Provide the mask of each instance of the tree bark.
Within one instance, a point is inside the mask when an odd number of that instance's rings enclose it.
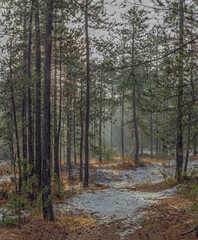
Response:
[[[27,2],[28,1],[24,0],[23,5],[24,3],[24,20],[23,18],[24,24],[23,28],[24,32],[24,51],[23,55],[24,67],[23,65],[24,71],[24,80],[23,91],[22,110],[22,133],[23,151],[23,177],[26,182],[27,182],[27,126],[26,122],[27,112],[27,90],[25,82],[27,75],[27,14],[26,10]]]
[[[36,132],[35,130],[36,138],[36,172],[38,183],[38,188],[41,188],[42,178],[42,173],[41,175],[42,170],[42,166],[41,162],[42,154],[41,143],[42,145],[41,138],[41,48],[40,29],[40,24],[39,5],[39,0],[35,0],[35,21],[36,41]]]
[[[143,157],[144,153],[144,136],[142,132],[141,134],[141,157]]]
[[[90,55],[89,36],[88,15],[88,6],[89,2],[90,1],[86,0],[85,9],[85,31],[86,49],[86,117],[85,136],[85,170],[84,183],[84,187],[88,187],[89,173],[89,129],[90,111]]]
[[[137,164],[138,164],[139,160],[139,142],[138,125],[137,120],[136,103],[136,92],[135,75],[133,67],[131,75],[132,73],[133,83],[132,81],[133,86],[132,91],[132,99],[133,117],[133,122],[134,138],[135,142],[134,147],[134,163]],[[132,44],[132,64],[134,63],[135,59],[135,33],[133,33]]]
[[[80,144],[80,174],[79,172],[80,176],[79,174],[80,182],[84,181],[83,180],[83,147],[84,135],[84,131],[83,116],[83,78],[81,78],[81,91],[80,95],[81,93],[80,114],[80,127],[81,131]]]
[[[156,137],[155,141],[156,145],[156,156],[159,155],[159,127],[158,126],[159,116],[157,113],[156,118]]]
[[[56,30],[57,32],[56,21],[56,12],[54,13],[55,19],[55,25],[54,29],[55,35],[54,43],[55,47],[54,52],[54,174],[57,179],[60,180],[59,165],[59,161],[58,157],[59,153],[58,139],[57,128],[57,35]]]
[[[138,129],[137,122],[136,107],[136,92],[135,87],[134,85],[132,94],[133,102],[133,117],[134,133],[135,142],[134,151],[134,163],[137,164],[138,164],[139,160],[139,140]]]
[[[100,98],[99,109],[100,107],[99,112],[100,110],[99,115],[99,162],[102,163],[102,95],[103,85],[102,78],[100,78]]]
[[[68,101],[67,110],[68,108],[67,119],[67,163],[68,177],[69,181],[71,178],[71,118],[70,114],[71,114],[69,110],[69,107],[71,103],[71,100],[70,99],[66,100]],[[71,96],[68,96],[68,98],[71,98]]]
[[[154,114],[150,113],[150,140],[151,138],[150,147],[150,157],[153,158],[153,115]]]
[[[125,106],[124,102],[125,100],[125,96],[124,89],[122,95],[122,100],[121,104],[122,104],[121,121],[121,144],[122,160],[124,161],[125,154],[124,143],[124,118]]]
[[[28,46],[28,76],[29,80],[28,87],[28,147],[29,159],[29,163],[31,171],[30,175],[33,176],[34,168],[34,150],[32,126],[32,106],[31,89],[31,85],[30,87],[31,79],[31,57],[32,39],[32,28],[33,10],[33,0],[31,3],[30,18],[29,27]]]
[[[183,99],[183,81],[184,75],[183,70],[184,72],[183,65],[183,50],[182,47],[179,51],[179,76],[178,91],[177,110],[177,130],[176,149],[176,176],[179,183],[181,179],[181,178],[183,162],[183,136],[182,127],[183,109],[182,105]],[[179,10],[180,8],[179,15],[179,46],[182,46],[184,42],[184,0],[180,0],[179,3]]]
[[[43,114],[43,191],[42,195],[43,203],[43,214],[45,219],[50,220],[54,220],[54,219],[51,196],[51,176],[50,172],[51,164],[51,150],[50,152],[51,144],[51,137],[50,130],[51,132],[50,121],[51,118],[50,113],[51,106],[50,101],[51,79],[51,62],[52,40],[52,28],[53,6],[53,0],[48,0],[47,2],[46,21],[46,25],[45,48],[45,55],[44,74],[44,78],[43,99],[44,103]]]

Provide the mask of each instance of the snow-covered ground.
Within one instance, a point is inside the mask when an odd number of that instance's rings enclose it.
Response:
[[[145,162],[144,167],[139,167],[134,170],[119,171],[115,170],[108,170],[98,166],[90,167],[90,179],[96,179],[97,184],[104,185],[109,188],[102,190],[87,190],[74,196],[64,203],[58,204],[54,206],[55,213],[65,215],[88,214],[95,218],[99,224],[107,224],[119,221],[125,229],[120,234],[120,239],[124,240],[127,235],[139,228],[141,222],[145,217],[146,212],[143,208],[158,202],[162,199],[172,196],[177,191],[177,187],[156,193],[150,192],[144,192],[136,191],[133,187],[138,184],[149,183],[157,183],[163,181],[165,176],[174,176],[175,170],[175,161],[170,161],[170,166],[165,168],[164,163],[159,162],[150,164]],[[198,167],[198,161],[190,161],[188,169],[190,170]],[[9,179],[9,176],[2,176],[2,179],[0,176],[0,181]],[[82,188],[81,184],[69,187],[70,188]],[[3,216],[3,209],[0,209],[0,221]],[[103,165],[104,166],[110,166],[115,164]]]
[[[132,232],[140,226],[139,223],[146,213],[140,209],[158,202],[161,199],[169,197],[176,193],[177,187],[157,193],[146,192],[142,192],[131,190],[134,185],[145,183],[157,183],[163,181],[165,176],[174,176],[175,167],[164,167],[162,163],[155,163],[153,164],[145,164],[145,166],[140,168],[140,167],[135,170],[120,171],[112,170],[106,170],[99,166],[90,169],[90,177],[98,179],[96,183],[108,186],[108,189],[100,190],[88,190],[76,195],[64,204],[55,205],[55,212],[62,214],[89,214],[101,224],[116,221],[120,221],[126,229],[120,234],[120,239],[125,239],[126,235]],[[196,162],[189,162],[189,169],[193,168],[196,164]],[[170,165],[175,164],[171,160]]]

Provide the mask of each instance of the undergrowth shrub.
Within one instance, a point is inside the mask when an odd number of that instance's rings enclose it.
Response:
[[[103,148],[103,158],[105,161],[109,161],[113,160],[113,157],[116,156],[116,152],[114,150],[107,148]]]
[[[60,199],[60,200],[64,198],[65,196],[65,188],[64,183],[60,180],[59,180],[57,176],[55,176],[52,181],[52,197],[54,197]]]

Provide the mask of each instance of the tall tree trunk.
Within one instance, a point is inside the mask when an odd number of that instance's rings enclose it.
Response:
[[[56,30],[57,32],[56,21],[56,10],[54,14],[55,18],[55,25],[54,29],[55,35],[54,46],[55,44],[54,55],[54,174],[60,181],[59,164],[58,154],[59,152],[59,147],[57,141],[58,141],[57,134],[57,35]]]
[[[153,115],[154,114],[150,113],[150,142],[151,140],[150,145],[150,157],[153,158]]]
[[[33,141],[32,122],[32,108],[31,89],[31,85],[30,87],[31,81],[31,56],[32,38],[32,28],[33,10],[33,0],[31,4],[30,17],[29,28],[28,47],[28,76],[29,80],[28,87],[28,147],[29,159],[29,163],[31,170],[31,176],[33,176],[34,168],[34,152]]]
[[[122,159],[123,161],[125,156],[124,141],[124,120],[125,104],[124,105],[125,98],[125,94],[123,89],[122,97],[121,106],[122,104],[121,117],[121,149],[122,155]]]
[[[191,130],[191,109],[189,109],[188,120],[188,132],[187,143],[186,156],[184,168],[184,172],[188,172],[187,171],[189,156],[190,144]]]
[[[133,117],[133,121],[134,139],[135,140],[134,147],[134,162],[136,165],[139,161],[139,139],[138,128],[136,106],[136,92],[135,75],[133,67],[132,69],[133,86],[132,91],[132,99]],[[135,59],[135,33],[133,33],[132,42],[132,64],[134,63]]]
[[[15,131],[16,142],[17,154],[17,158],[19,173],[19,194],[21,193],[22,183],[22,176],[21,167],[20,150],[20,141],[18,132],[18,128],[16,112],[16,106],[14,94],[13,83],[12,63],[12,44],[11,42],[10,49],[10,58],[9,62],[10,80],[9,78],[10,84],[11,98],[12,106],[13,116]]]
[[[103,147],[105,150],[106,146],[106,137],[105,139],[106,135],[106,124],[104,121],[103,128]]]
[[[77,162],[76,151],[76,97],[74,94],[74,100],[73,105],[74,103],[73,119],[73,148],[74,160],[75,166],[77,166]]]
[[[61,167],[61,144],[60,144],[59,144],[61,131],[62,123],[61,125],[62,121],[62,35],[61,33],[60,48],[60,53],[59,70],[60,74],[59,83],[60,87],[59,100],[59,117],[57,133],[57,148],[59,148],[59,145],[60,145],[60,153],[57,157],[57,158],[59,162],[59,170]],[[59,171],[59,176],[60,174],[60,169]]]
[[[184,75],[183,70],[184,72],[183,65],[183,56],[184,58],[183,51],[182,47],[179,51],[179,76],[178,91],[177,110],[177,130],[176,149],[176,176],[179,183],[181,179],[181,178],[183,162],[183,136],[182,127],[183,110],[182,106],[183,96],[183,81]],[[179,46],[183,46],[184,40],[184,0],[180,0],[179,3],[179,10],[180,8],[179,15]]]
[[[155,141],[156,145],[156,156],[159,155],[159,127],[158,126],[159,116],[157,113],[156,118],[156,137]]]
[[[42,168],[41,159],[42,155],[41,144],[41,48],[40,29],[40,24],[39,5],[39,0],[35,0],[35,21],[36,41],[36,132],[35,130],[36,137],[36,172],[38,183],[38,188],[41,188],[42,177],[41,172]]]
[[[137,122],[136,107],[136,92],[135,87],[134,85],[132,94],[133,102],[133,117],[134,133],[135,142],[134,151],[134,163],[137,164],[138,164],[139,160],[139,140],[138,129]]]
[[[102,78],[100,78],[100,96],[99,109],[100,107],[99,112],[99,162],[102,163],[102,95],[103,85]]]
[[[24,0],[23,3],[25,7],[24,8],[24,29],[24,51],[23,55],[24,67],[23,65],[24,71],[24,80],[23,91],[22,110],[22,133],[23,151],[23,177],[26,182],[27,182],[27,126],[26,122],[27,112],[27,90],[25,82],[27,75],[27,14],[26,10],[27,2],[28,1]]]
[[[89,0],[86,0],[85,11],[85,31],[86,49],[86,90],[86,117],[85,136],[85,170],[84,183],[84,187],[88,187],[89,173],[89,129],[90,111],[90,55],[89,36],[88,15],[88,8]]]
[[[67,116],[67,163],[68,177],[69,181],[71,178],[71,118],[69,108],[71,105],[70,106],[71,102],[71,101],[72,100],[68,99],[68,103],[67,107],[68,111]],[[71,98],[71,96],[67,97],[70,98]]]
[[[43,112],[43,190],[42,194],[43,202],[43,212],[44,218],[50,220],[54,220],[54,219],[51,196],[51,176],[50,172],[51,164],[51,156],[50,152],[51,144],[51,137],[50,130],[51,132],[50,121],[50,112],[51,106],[50,101],[51,79],[51,62],[52,40],[52,28],[53,6],[53,0],[48,0],[47,2],[46,19],[46,25],[45,48],[45,55],[44,74],[44,78],[43,99],[44,103]]]
[[[80,174],[79,172],[80,176],[79,174],[80,182],[84,181],[83,180],[83,149],[84,133],[83,117],[83,78],[81,78],[81,91],[80,96],[81,94],[80,113],[80,127],[81,131],[80,144]]]
[[[144,153],[144,135],[145,134],[141,133],[141,157],[143,157]]]

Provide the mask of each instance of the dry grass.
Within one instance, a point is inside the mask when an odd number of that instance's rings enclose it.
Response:
[[[142,228],[138,230],[131,234],[129,239],[144,240],[150,239],[157,240],[196,240],[195,232],[189,234],[185,236],[181,236],[181,234],[191,230],[196,221],[195,217],[191,216],[188,211],[190,204],[189,200],[182,199],[180,195],[175,196],[167,199],[163,199],[160,204],[154,205],[145,209],[148,213],[147,214],[148,220],[145,220],[142,224]]]
[[[159,162],[167,163],[169,161],[164,159],[150,158],[140,158],[140,162],[146,163]]]
[[[198,156],[190,155],[189,158],[189,160],[194,161],[198,160]]]
[[[11,166],[8,164],[3,164],[5,165],[1,165],[0,174],[0,176],[10,175],[11,173]]]
[[[95,160],[90,162],[90,165],[93,166],[99,166],[97,165],[101,166],[105,164],[110,164],[119,162],[120,161],[114,158],[110,160],[103,160],[101,164],[99,161],[100,160]]]
[[[117,171],[121,170],[119,171],[128,170],[134,170],[136,167],[133,161],[134,160],[126,160],[122,162],[117,163],[119,164],[108,166],[103,166],[104,169],[113,170],[119,170]]]
[[[158,183],[153,183],[155,184],[149,183],[143,184],[139,184],[135,186],[137,191],[144,192],[160,192],[173,187],[177,185],[178,185],[177,181],[172,180],[172,181],[168,182],[170,181],[165,181]]]
[[[19,230],[17,226],[2,227],[0,233],[0,239],[3,240],[20,240],[25,239],[23,240],[29,239],[27,240],[44,239],[48,239],[52,240],[57,239],[67,239],[68,234],[80,231],[84,229],[88,229],[96,225],[96,221],[92,218],[89,216],[55,216],[55,220],[54,222],[46,221],[43,220],[42,216],[38,216],[33,218],[28,218],[25,220],[21,230]]]

